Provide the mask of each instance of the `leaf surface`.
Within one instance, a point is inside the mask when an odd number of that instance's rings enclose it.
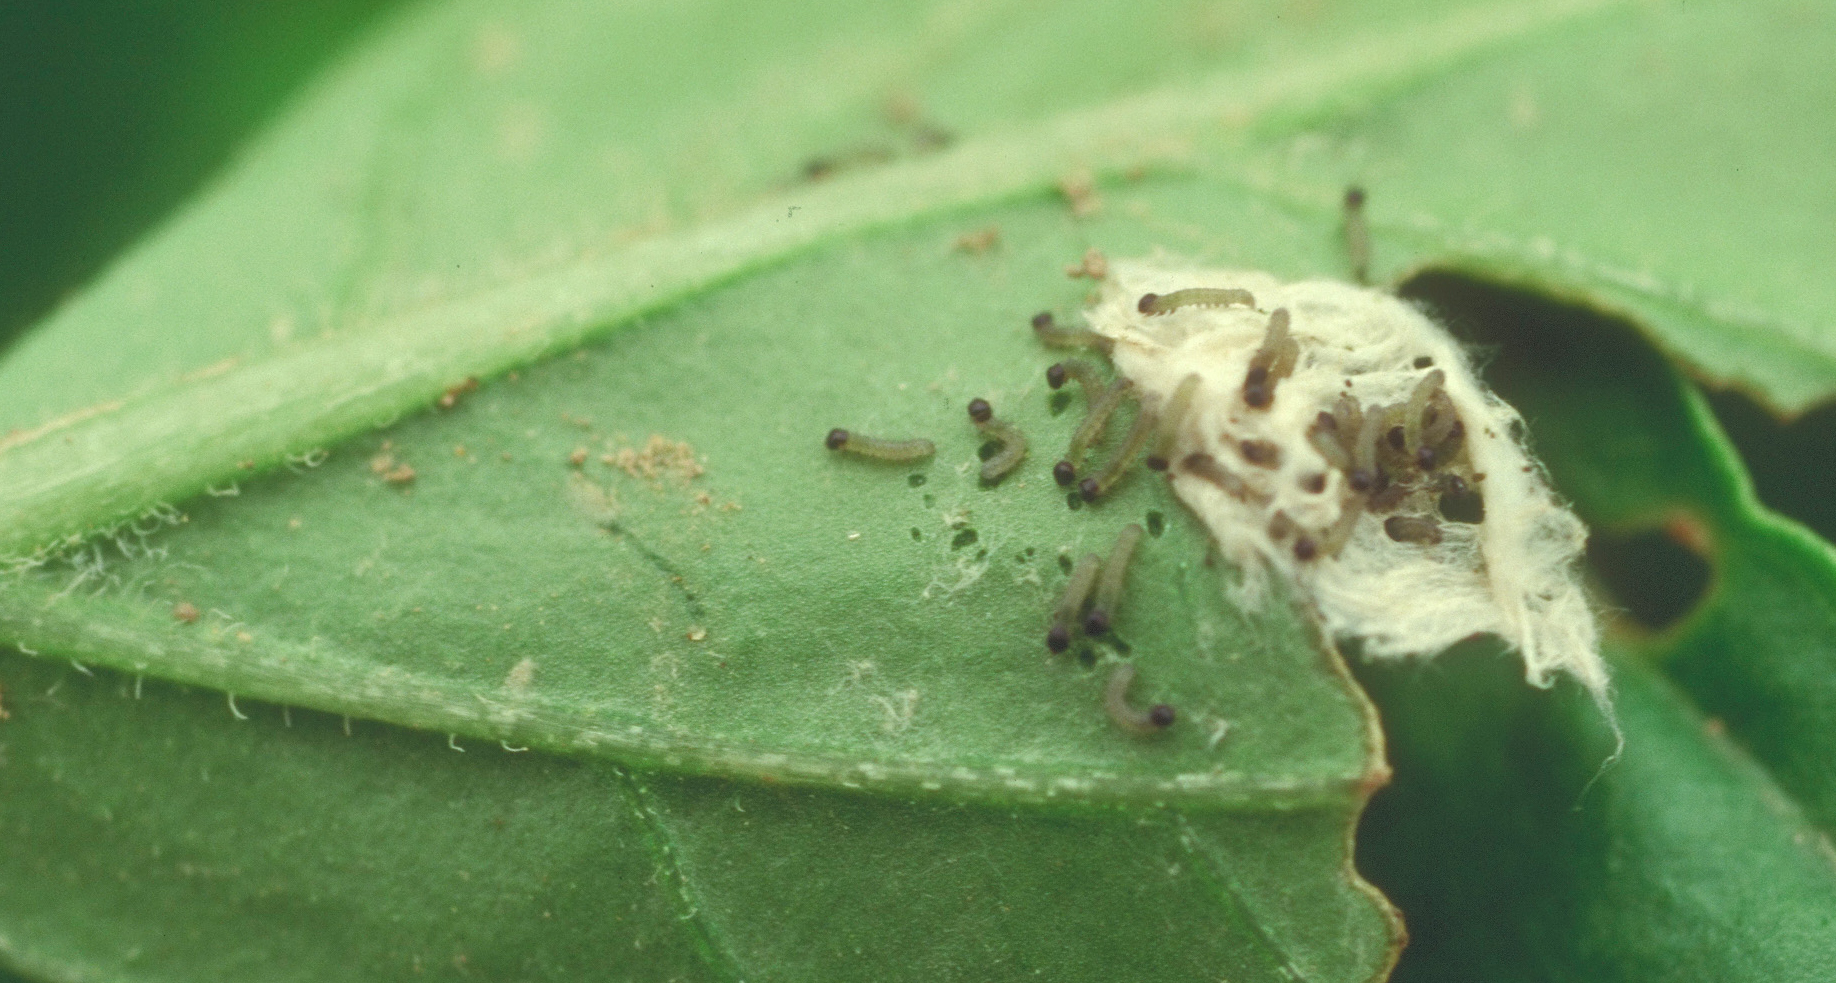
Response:
[[[1672,289],[1702,271],[1665,252],[1661,290],[1600,273],[1607,263],[1535,262],[1470,243],[1545,231],[1594,247],[1591,205],[1534,192],[1615,116],[1538,129],[1543,162],[1508,179],[1528,203],[1515,212],[1479,209],[1421,130],[1463,92],[1469,118],[1512,72],[1571,68],[1582,40],[1626,62],[1653,29],[1693,42],[1724,23],[1613,3],[1385,4],[1299,18],[1108,6],[773,10],[684,4],[649,10],[449,2],[415,9],[332,72],[222,182],[0,364],[0,546],[30,560],[0,593],[0,637],[71,669],[9,659],[2,675],[18,734],[2,820],[24,844],[0,875],[30,885],[59,863],[63,900],[0,910],[0,954],[40,978],[230,977],[327,958],[331,938],[378,975],[471,971],[578,978],[581,966],[649,978],[1120,977],[1367,980],[1385,973],[1401,937],[1388,908],[1350,870],[1348,826],[1385,771],[1369,705],[1286,602],[1240,612],[1195,523],[1154,483],[1139,478],[1106,503],[1072,513],[1046,471],[1079,409],[1048,400],[1024,318],[1041,307],[1071,313],[1085,291],[1060,271],[1092,244],[1116,256],[1164,248],[1299,278],[1342,270],[1333,203],[1349,174],[1436,218],[1412,224],[1373,208],[1381,269],[1463,263],[1633,309],[1664,344],[1790,408],[1828,393],[1813,290],[1743,319],[1727,306],[1754,294]],[[1048,660],[1038,637],[1069,562],[1132,520],[1151,527],[1116,644]],[[1026,467],[997,489],[981,488],[965,401],[987,396],[1036,441]],[[1102,679],[1123,655],[1142,668],[1139,699],[1175,702],[1183,722],[1157,742],[1122,735],[1101,714]],[[833,458],[819,443],[833,425],[937,440],[939,457],[915,468]],[[489,884],[454,911],[373,884],[423,884],[452,863]],[[534,801],[517,849],[498,848],[470,814]],[[1071,218],[1056,187],[1087,168],[1105,205],[1095,217]],[[193,852],[146,874],[107,859],[167,841]],[[345,742],[331,718],[280,708],[305,707],[406,728]],[[1385,143],[1367,172],[1338,140],[1375,122]],[[990,227],[1001,244],[981,254],[956,243]],[[569,911],[534,903],[563,881]],[[323,824],[289,812],[304,788]],[[186,747],[174,762],[126,751]]]

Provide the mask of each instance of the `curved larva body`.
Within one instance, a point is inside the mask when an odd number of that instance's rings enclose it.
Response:
[[[1586,539],[1584,526],[1554,498],[1538,468],[1514,437],[1519,415],[1480,385],[1458,343],[1420,313],[1387,293],[1330,281],[1283,283],[1264,273],[1183,268],[1148,262],[1116,262],[1101,301],[1085,314],[1093,330],[1113,340],[1114,364],[1151,404],[1169,400],[1189,375],[1201,378],[1168,456],[1174,490],[1205,522],[1226,555],[1244,570],[1243,600],[1255,603],[1271,570],[1292,580],[1333,635],[1361,638],[1365,652],[1376,656],[1429,655],[1475,633],[1497,634],[1523,653],[1530,682],[1546,686],[1554,672],[1568,672],[1604,700],[1607,678],[1597,652],[1596,624],[1574,568]],[[1351,488],[1347,471],[1312,429],[1347,396],[1384,422],[1369,426],[1386,473],[1378,488]],[[1244,397],[1246,374],[1269,332],[1269,312],[1284,307],[1299,355],[1267,406],[1250,407]],[[1140,297],[1195,288],[1234,288],[1252,293],[1261,308],[1183,307],[1164,314],[1141,314]],[[1441,521],[1433,508],[1439,492],[1466,480],[1484,497],[1484,520],[1472,524]],[[1417,456],[1422,434],[1447,434],[1449,407],[1463,426],[1437,453]],[[1410,517],[1388,527],[1410,532],[1403,540],[1386,533],[1386,517]],[[1428,535],[1415,519],[1435,524],[1439,537]]]

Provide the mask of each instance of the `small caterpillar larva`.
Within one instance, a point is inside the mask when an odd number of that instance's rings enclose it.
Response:
[[[1134,422],[1115,456],[1094,476],[1083,479],[1078,486],[1079,493],[1085,502],[1092,502],[1108,492],[1127,471],[1155,431],[1158,425],[1157,415],[1142,405]]]
[[[1436,393],[1426,412],[1427,414],[1422,424],[1423,430],[1422,440],[1426,445],[1435,446],[1457,438],[1457,434],[1463,432],[1464,425],[1451,401],[1443,390]]]
[[[980,473],[981,480],[986,483],[997,483],[1020,464],[1027,452],[1027,443],[1022,433],[1013,424],[994,418],[992,407],[985,399],[975,398],[968,405],[968,412],[971,419],[985,435],[1000,443],[1001,449],[983,463]]]
[[[1068,378],[1077,380],[1083,390],[1087,405],[1095,403],[1107,385],[1096,367],[1085,361],[1076,359],[1068,359],[1049,366],[1046,375],[1049,387],[1055,390],[1060,389]]]
[[[1412,486],[1398,482],[1389,482],[1386,477],[1386,483],[1377,491],[1369,495],[1365,503],[1368,511],[1379,515],[1395,511],[1409,503],[1412,493]]]
[[[1265,409],[1272,403],[1276,384],[1292,372],[1299,356],[1299,344],[1289,333],[1290,315],[1286,308],[1279,308],[1271,313],[1264,342],[1251,358],[1242,389],[1245,402],[1250,408]]]
[[[1336,522],[1324,532],[1318,544],[1319,551],[1328,556],[1337,556],[1349,540],[1363,511],[1357,496],[1350,496],[1342,504],[1340,516]]]
[[[915,461],[935,455],[935,445],[927,439],[890,440],[870,437],[852,433],[844,428],[835,428],[829,432],[824,442],[827,449],[847,452],[886,461]]]
[[[1345,244],[1353,281],[1360,285],[1367,285],[1369,281],[1370,246],[1368,229],[1363,211],[1366,196],[1362,187],[1352,186],[1346,190],[1343,201],[1343,227]]]
[[[1309,443],[1326,461],[1330,466],[1343,471],[1349,471],[1354,463],[1345,446],[1337,417],[1330,412],[1320,411],[1307,433]]]
[[[1101,635],[1108,631],[1113,614],[1122,595],[1132,554],[1144,535],[1144,528],[1138,524],[1131,523],[1120,532],[1107,559],[1103,563],[1102,572],[1091,607],[1084,620],[1084,629],[1087,635]]]
[[[1352,446],[1353,467],[1347,474],[1348,485],[1356,492],[1369,492],[1378,488],[1382,476],[1377,463],[1378,443],[1384,431],[1385,413],[1382,409],[1373,408],[1364,414],[1363,424]]]
[[[1054,653],[1061,653],[1069,646],[1072,630],[1097,579],[1101,564],[1100,558],[1094,554],[1085,554],[1077,563],[1071,573],[1064,593],[1054,613],[1047,635],[1047,649]]]
[[[1362,430],[1364,422],[1364,411],[1360,402],[1348,393],[1341,393],[1331,408],[1331,415],[1336,427],[1339,443],[1344,449],[1348,462],[1354,451],[1353,444]]]
[[[1385,532],[1392,540],[1425,545],[1434,545],[1442,542],[1442,533],[1438,524],[1429,519],[1411,516],[1391,516],[1384,521]]]
[[[1435,412],[1437,397],[1444,398],[1445,372],[1437,368],[1425,373],[1411,392],[1404,415],[1404,449],[1412,456],[1416,456],[1420,450],[1428,449],[1432,455],[1432,442],[1425,441],[1424,421],[1431,419],[1439,421],[1440,415]]]
[[[1276,540],[1284,539],[1294,531],[1296,527],[1292,519],[1285,511],[1277,510],[1271,517],[1267,525],[1267,532],[1270,538]]]
[[[1188,288],[1166,294],[1144,293],[1137,304],[1137,312],[1151,316],[1168,314],[1182,307],[1193,306],[1229,306],[1234,304],[1255,308],[1255,300],[1250,291],[1238,288]]]
[[[1281,450],[1279,444],[1266,440],[1242,440],[1237,447],[1244,460],[1257,466],[1272,469],[1279,468],[1281,459]]]
[[[1054,316],[1048,311],[1042,311],[1031,318],[1031,325],[1041,342],[1051,347],[1081,347],[1092,348],[1108,356],[1113,346],[1113,341],[1107,337],[1088,330],[1078,329],[1064,329],[1056,326]]]
[[[1180,463],[1181,469],[1216,486],[1232,497],[1246,501],[1254,497],[1253,491],[1243,479],[1227,469],[1211,454],[1196,452],[1186,456]]]
[[[1127,695],[1137,674],[1133,664],[1123,663],[1113,671],[1105,687],[1104,706],[1111,719],[1122,728],[1138,735],[1151,735],[1161,733],[1174,723],[1177,715],[1170,704],[1157,704],[1144,711],[1129,705]]]
[[[1147,467],[1161,472],[1167,469],[1178,436],[1178,432],[1189,411],[1191,402],[1201,383],[1200,375],[1193,373],[1182,379],[1160,413],[1159,428],[1154,447],[1146,458]]]
[[[1417,449],[1415,463],[1424,471],[1432,470],[1439,465],[1453,460],[1458,454],[1465,430],[1464,423],[1457,416],[1457,412],[1444,393],[1440,393],[1426,411],[1427,417],[1422,426],[1422,446]]]
[[[1102,438],[1110,418],[1133,388],[1128,380],[1118,379],[1106,388],[1100,398],[1089,406],[1085,418],[1074,433],[1065,457],[1054,470],[1055,478],[1060,478],[1060,484],[1070,484],[1070,479],[1075,479],[1075,468],[1079,465],[1088,449]]]

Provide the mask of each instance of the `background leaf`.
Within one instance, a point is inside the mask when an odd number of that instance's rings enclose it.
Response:
[[[8,3],[0,11],[0,91],[0,186],[15,190],[0,207],[0,347],[97,273],[104,263],[192,193],[310,73],[389,5],[388,0],[308,0],[288,4],[163,3],[114,0],[80,5],[34,2]]]
[[[1836,348],[1827,324],[1836,296],[1829,277],[1836,209],[1824,163],[1836,153],[1836,129],[1821,123],[1830,113],[1831,89],[1811,82],[1836,36],[1836,13],[1825,7],[1787,3],[1638,4],[1552,29],[1537,44],[1508,48],[1390,99],[1306,129],[1256,141],[1244,171],[1256,185],[1328,208],[1349,180],[1371,185],[1371,220],[1393,251],[1378,253],[1378,267],[1401,272],[1431,264],[1529,285],[1623,315],[1699,378],[1748,393],[1787,416],[1831,397]]]
[[[1422,670],[1359,672],[1382,708],[1398,782],[1375,802],[1360,835],[1360,862],[1408,914],[1413,943],[1398,979],[1647,979],[1692,976],[1728,980],[1819,980],[1830,974],[1836,934],[1836,853],[1829,840],[1831,771],[1823,747],[1836,625],[1828,613],[1831,548],[1760,508],[1700,396],[1636,341],[1629,325],[1587,310],[1460,278],[1429,274],[1405,286],[1496,356],[1487,375],[1525,414],[1553,474],[1597,532],[1590,548],[1611,596],[1632,599],[1616,618],[1616,703],[1625,742],[1623,759],[1609,760],[1617,739],[1583,694],[1568,686],[1549,693],[1524,692],[1495,653],[1479,648],[1451,653]]]

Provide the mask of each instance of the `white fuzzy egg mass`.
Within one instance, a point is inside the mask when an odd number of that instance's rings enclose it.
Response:
[[[1289,579],[1333,636],[1358,638],[1369,656],[1431,655],[1475,633],[1496,634],[1522,654],[1530,683],[1544,686],[1565,671],[1605,702],[1607,676],[1598,652],[1596,623],[1577,573],[1587,531],[1557,498],[1523,444],[1518,413],[1482,386],[1458,342],[1421,312],[1387,293],[1331,281],[1282,282],[1266,273],[1180,267],[1162,261],[1113,262],[1100,302],[1085,313],[1091,329],[1114,340],[1113,360],[1150,410],[1164,409],[1183,380],[1197,375],[1197,389],[1178,428],[1168,471],[1175,493],[1205,522],[1224,555],[1244,571],[1238,601],[1259,605],[1271,574]],[[1253,303],[1176,303],[1240,295],[1179,293],[1196,288],[1247,291]],[[1288,340],[1270,334],[1271,321],[1286,318]]]

